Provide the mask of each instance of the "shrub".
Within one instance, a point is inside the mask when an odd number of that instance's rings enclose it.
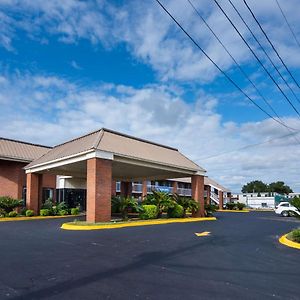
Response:
[[[27,211],[26,207],[25,207],[21,209],[20,214],[20,215],[25,216],[26,215],[26,211]]]
[[[291,239],[295,242],[300,243],[300,229],[296,229],[292,231],[291,234]]]
[[[157,218],[158,212],[156,205],[142,205],[143,212],[140,212],[140,218],[143,219],[153,219]]]
[[[129,209],[132,209],[136,211],[136,212],[140,212],[142,209],[135,198],[131,197],[126,197],[120,196],[118,197],[113,197],[112,200],[112,207],[114,211],[119,211],[121,214],[123,219],[128,219],[128,215]]]
[[[234,210],[235,209],[237,204],[235,203],[230,202],[226,203],[226,209],[230,210]]]
[[[16,217],[18,215],[16,211],[12,211],[8,213],[8,217]]]
[[[300,210],[300,198],[296,197],[295,197],[291,200],[291,204],[299,210]]]
[[[182,206],[178,204],[176,204],[173,208],[169,208],[168,213],[168,217],[173,218],[182,218],[184,215],[184,210]]]
[[[0,208],[0,218],[2,218],[6,216],[6,213],[4,209]]]
[[[238,202],[237,201],[236,206],[238,210],[242,210],[247,206],[243,203]]]
[[[41,209],[40,212],[40,216],[50,216],[51,214],[51,213],[50,209]]]
[[[32,210],[26,210],[26,214],[25,212],[26,216],[26,217],[30,217],[34,216],[34,211]]]
[[[158,210],[158,217],[161,217],[162,213],[167,210],[174,207],[176,204],[176,203],[173,198],[169,195],[169,193],[158,191],[153,190],[152,193],[152,194],[146,196],[143,202],[144,204],[151,205],[156,205]]]
[[[205,206],[206,216],[212,216],[215,211],[217,210],[217,206],[212,204],[206,204]]]
[[[42,209],[47,209],[51,211],[53,206],[53,202],[51,198],[48,198],[44,203],[42,206]]]
[[[7,213],[8,213],[14,210],[14,209],[23,205],[23,201],[21,200],[15,199],[11,197],[7,196],[1,196],[0,199],[0,209],[2,209]]]
[[[63,202],[58,203],[56,207],[58,211],[63,210],[67,210],[68,208],[68,206],[66,202],[62,201]]]
[[[54,216],[58,214],[58,211],[57,206],[52,206],[51,214]]]
[[[199,208],[199,203],[194,200],[194,199],[187,197],[181,196],[175,193],[172,196],[172,197],[176,203],[182,206],[184,211],[184,218],[186,215],[186,211],[196,212]]]
[[[120,199],[119,201],[120,196],[114,196],[113,198],[112,196],[111,203],[111,212],[114,213],[120,213],[119,208],[119,203]]]
[[[68,210],[62,209],[63,210],[59,210],[58,213],[60,216],[68,215]]]
[[[71,215],[78,215],[79,213],[79,209],[77,206],[76,208],[72,208],[71,211]]]

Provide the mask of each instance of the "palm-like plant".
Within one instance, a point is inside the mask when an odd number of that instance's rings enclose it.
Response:
[[[131,197],[117,196],[119,197],[113,197],[112,200],[112,210],[114,211],[118,211],[120,212],[123,219],[126,220],[128,219],[128,215],[129,209],[132,209],[136,211],[136,212],[140,212],[142,209],[135,198]]]
[[[194,200],[194,199],[187,197],[178,195],[177,193],[174,193],[172,196],[175,202],[183,207],[184,213],[184,217],[186,216],[186,212],[188,209],[192,211],[192,212],[196,212],[199,208],[199,203]]]
[[[167,193],[166,192],[156,191],[154,190],[153,189],[152,194],[146,196],[143,202],[143,204],[156,205],[158,210],[158,217],[160,218],[162,215],[163,211],[165,211],[170,208],[173,208],[176,204],[176,203],[172,197]]]

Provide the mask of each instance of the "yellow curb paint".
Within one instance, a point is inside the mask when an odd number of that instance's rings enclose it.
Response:
[[[217,210],[217,212],[225,212],[240,213],[248,213],[251,211],[249,210]]]
[[[42,216],[24,217],[18,217],[4,218],[0,218],[0,222],[20,221],[36,220],[47,219],[68,218],[66,217],[77,217],[79,216],[71,215],[67,215],[65,216]]]
[[[135,221],[131,223],[123,223],[119,224],[117,223],[113,224],[93,225],[78,225],[70,223],[66,223],[62,224],[61,228],[67,230],[94,230],[113,229],[118,228],[133,227],[140,226],[159,225],[175,223],[186,223],[193,222],[210,221],[214,221],[217,219],[214,217],[209,217],[207,218],[197,218],[170,220],[162,220],[140,221]]]
[[[284,235],[279,238],[279,242],[284,245],[292,248],[299,249],[300,249],[300,243],[297,243],[292,241],[287,238],[287,235],[289,234],[286,234]]]
[[[205,236],[209,236],[210,234],[210,232],[206,231],[205,232],[199,233],[195,233],[196,236],[200,237]]]

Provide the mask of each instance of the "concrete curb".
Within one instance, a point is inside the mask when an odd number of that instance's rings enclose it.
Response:
[[[175,223],[186,223],[195,222],[210,221],[214,221],[217,219],[214,217],[208,217],[206,218],[194,218],[180,219],[160,220],[134,221],[130,223],[123,223],[117,224],[119,223],[112,224],[88,225],[77,225],[70,223],[66,223],[62,224],[61,228],[67,230],[95,230],[112,229],[130,227],[142,226],[159,225]]]
[[[294,242],[288,239],[287,236],[289,234],[286,234],[284,235],[279,238],[279,242],[284,245],[288,247],[289,247],[293,248],[298,249],[300,250],[300,243]]]

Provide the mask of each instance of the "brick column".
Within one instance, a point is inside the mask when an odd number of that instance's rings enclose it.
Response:
[[[173,181],[173,193],[177,193],[178,187],[178,182],[177,181]]]
[[[191,178],[192,198],[200,204],[198,212],[194,213],[193,216],[194,217],[203,217],[205,216],[204,201],[204,176],[198,175],[193,175]]]
[[[91,223],[98,222],[106,222],[111,220],[111,199],[112,177],[112,163],[110,160],[106,160],[97,158],[92,158],[87,161],[87,214],[86,220]]]
[[[26,189],[27,187],[26,194],[26,208],[35,211],[33,212],[37,215],[39,211],[40,193],[41,186],[41,182],[39,174],[33,173],[28,173],[27,176],[27,180]]]
[[[206,204],[209,205],[210,203],[210,198],[211,188],[208,184],[207,189],[207,193]]]
[[[142,183],[142,200],[144,200],[144,199],[147,195],[147,182],[145,179]]]
[[[132,182],[123,182],[122,180],[121,185],[121,193],[120,191],[121,196],[127,197],[131,197],[132,195]]]
[[[111,193],[112,197],[115,196],[116,196],[116,181],[114,180],[112,180],[111,189]]]
[[[223,191],[219,191],[218,193],[219,199],[219,209],[223,209],[223,202],[224,204],[223,197]]]

